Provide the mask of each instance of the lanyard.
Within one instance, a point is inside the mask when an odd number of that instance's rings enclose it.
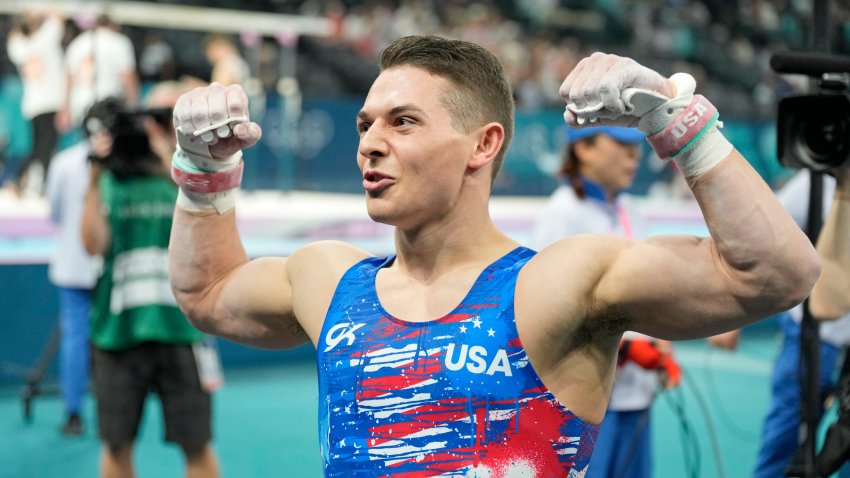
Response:
[[[634,235],[632,227],[629,219],[624,207],[621,205],[617,205],[617,215],[618,219],[623,231],[624,236],[629,239],[633,239]]]

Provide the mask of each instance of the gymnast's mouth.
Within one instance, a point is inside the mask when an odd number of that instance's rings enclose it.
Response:
[[[396,182],[394,178],[376,170],[368,170],[364,172],[363,188],[368,192],[372,193],[381,192]]]

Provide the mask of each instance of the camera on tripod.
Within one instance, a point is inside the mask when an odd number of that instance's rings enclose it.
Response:
[[[850,57],[823,54],[782,52],[774,55],[771,59],[772,69],[779,73],[802,74],[816,79],[818,83],[818,94],[786,97],[779,102],[777,140],[779,161],[784,166],[797,169],[806,168],[819,172],[828,172],[850,164],[850,96]]]

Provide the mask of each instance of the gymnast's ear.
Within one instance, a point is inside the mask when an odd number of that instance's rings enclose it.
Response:
[[[505,137],[504,127],[499,122],[490,122],[476,129],[472,134],[475,141],[473,148],[472,154],[468,162],[468,167],[472,169],[479,169],[487,164],[491,163],[496,158],[502,147]]]

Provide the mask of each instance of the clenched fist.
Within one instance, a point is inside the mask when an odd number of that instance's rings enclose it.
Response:
[[[258,124],[250,121],[248,113],[248,99],[240,85],[225,86],[219,83],[213,83],[207,87],[197,88],[179,98],[174,108],[173,119],[178,144],[182,150],[195,156],[217,160],[231,157],[240,150],[250,147],[257,143],[262,133]],[[219,169],[213,163],[209,169],[202,168],[213,171]]]
[[[676,88],[669,80],[658,73],[637,63],[632,59],[604,53],[595,53],[581,61],[566,78],[558,92],[567,103],[564,116],[567,123],[572,127],[584,125],[588,123],[636,127],[641,116],[663,104],[676,95]]]

